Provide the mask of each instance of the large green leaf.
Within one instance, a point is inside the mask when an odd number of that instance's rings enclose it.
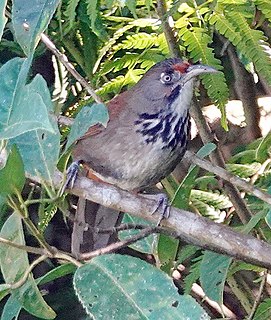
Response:
[[[5,16],[5,10],[7,2],[7,0],[2,0],[0,3],[0,42],[3,34],[3,32],[4,28],[7,21],[7,18]]]
[[[221,305],[223,302],[223,291],[228,269],[231,263],[232,258],[209,251],[205,251],[203,257],[200,267],[200,281],[204,291],[207,296],[211,299],[217,302]]]
[[[31,84],[33,88],[39,95],[40,99],[43,103],[43,105],[39,105],[40,108],[44,107],[44,115],[53,131],[49,131],[42,128],[33,129],[18,136],[10,140],[10,143],[15,143],[17,146],[23,159],[25,171],[32,175],[39,175],[46,180],[51,181],[58,160],[60,147],[60,134],[58,128],[56,119],[50,114],[53,110],[50,94],[45,81],[42,77],[38,75],[34,79]],[[42,122],[42,117],[41,113],[35,115],[35,119],[40,119]]]
[[[59,3],[59,0],[13,0],[12,13],[12,20],[16,38],[26,55],[29,55],[35,48],[38,42],[40,34],[46,29]]]
[[[16,193],[16,191],[21,191],[25,183],[25,179],[23,162],[21,157],[16,146],[13,146],[8,157],[6,164],[4,168],[0,170],[0,194],[3,196]]]
[[[108,320],[113,319],[123,320],[130,319],[136,320],[143,319],[161,319],[165,320],[174,319],[210,319],[203,309],[190,297],[179,295],[170,277],[158,269],[142,260],[128,256],[113,254],[96,257],[91,262],[77,269],[74,278],[74,286],[77,296],[89,315],[96,319]]]
[[[18,288],[13,290],[12,294],[24,309],[30,313],[40,318],[48,319],[52,319],[56,316],[53,310],[47,305],[38,289],[32,274],[30,274],[25,284]],[[29,268],[29,264],[27,254],[25,251],[4,244],[0,244],[0,261],[2,274],[6,283],[13,283],[19,280]],[[6,221],[1,231],[0,236],[13,242],[18,244],[25,245],[25,243],[21,218],[14,212]]]
[[[11,143],[15,143],[19,149],[23,159],[25,167],[26,172],[32,175],[37,175],[50,182],[52,181],[53,176],[56,166],[59,154],[60,146],[60,135],[58,131],[54,133],[49,132],[44,130],[32,130],[31,132],[27,132],[11,140]],[[55,130],[58,130],[55,121],[51,119],[51,123]]]
[[[76,117],[67,141],[66,150],[72,145],[72,143],[85,134],[90,127],[98,123],[103,125],[105,127],[109,119],[108,112],[106,106],[103,104],[96,104],[96,103],[90,106],[88,105],[83,107],[80,111]]]
[[[1,80],[0,85],[0,139],[9,139],[29,131],[37,129],[41,129],[52,132],[53,130],[48,117],[47,106],[46,107],[47,100],[44,100],[44,92],[48,89],[43,78],[39,75],[29,84],[25,86],[25,81],[29,68],[30,59],[26,59],[14,58],[2,66],[0,70],[0,76]]]

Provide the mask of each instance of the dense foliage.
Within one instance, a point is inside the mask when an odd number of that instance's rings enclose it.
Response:
[[[221,110],[220,126],[231,131],[231,124],[227,123],[225,105],[230,96],[243,100],[234,87],[237,69],[226,49],[232,45],[238,62],[248,75],[242,79],[244,84],[249,79],[258,79],[249,90],[255,92],[255,99],[260,95],[267,95],[271,81],[270,34],[271,8],[269,0],[210,0],[206,1],[102,0],[5,0],[0,3],[0,168],[0,263],[2,275],[0,290],[2,319],[53,319],[58,315],[59,319],[111,319],[210,319],[229,315],[218,307],[226,304],[238,319],[266,320],[271,318],[270,280],[265,269],[220,255],[163,235],[152,235],[131,245],[133,256],[116,254],[98,256],[83,265],[69,254],[70,221],[66,221],[70,205],[69,197],[61,195],[53,184],[56,169],[64,172],[69,161],[69,147],[78,136],[96,123],[106,124],[108,118],[106,106],[94,103],[93,99],[41,40],[41,34],[46,33],[60,51],[64,53],[79,73],[89,81],[103,101],[107,101],[117,94],[136,83],[147,70],[156,63],[172,55],[164,31],[169,20],[178,49],[186,59],[210,65],[218,69],[220,73],[202,77],[202,85],[195,95],[202,104],[213,103]],[[162,182],[172,201],[173,205],[230,225],[245,233],[250,233],[270,243],[271,210],[268,205],[254,196],[242,193],[246,203],[253,214],[245,225],[241,223],[229,198],[225,193],[219,179],[210,173],[202,172],[196,167],[190,167],[182,180],[172,176]],[[271,133],[263,137],[251,138],[244,144],[235,136],[235,144],[227,161],[227,170],[270,193],[271,179],[270,161]],[[217,146],[209,142],[198,152],[201,157],[207,157]],[[72,128],[58,122],[58,115],[76,118]],[[126,214],[123,221],[127,223],[144,224],[148,223]],[[246,122],[252,124],[251,130],[259,123],[245,110]],[[119,232],[120,239],[134,235],[137,230]],[[157,4],[168,10],[162,16],[156,9]],[[53,255],[53,245],[66,252]],[[216,307],[211,306],[210,301],[202,299],[204,295],[217,303]],[[4,238],[18,245],[4,244]],[[196,289],[202,286],[203,295]],[[171,279],[175,273],[175,285]],[[44,249],[36,252],[33,248]],[[26,248],[26,242],[32,249]]]

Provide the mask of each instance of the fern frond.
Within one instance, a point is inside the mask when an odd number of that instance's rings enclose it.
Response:
[[[267,19],[271,22],[271,11],[270,0],[253,0],[254,3],[257,7],[264,15],[266,18]]]
[[[132,70],[128,70],[128,71],[125,76],[119,76],[113,79],[102,86],[97,92],[99,95],[110,94],[115,93],[113,94],[118,94],[123,86],[129,86],[134,84],[138,82],[143,74],[144,74],[144,70],[138,69],[134,69]]]
[[[204,191],[198,190],[193,189],[191,192],[191,200],[193,201],[196,199],[210,206],[213,206],[214,208],[219,210],[231,207],[232,205],[228,198],[229,197],[224,196],[224,195],[211,192]]]
[[[113,60],[107,60],[103,63],[99,72],[100,75],[104,75],[112,71],[115,72],[117,72],[125,68],[131,69],[135,67],[135,66],[138,62],[140,58],[140,54],[138,53],[130,53],[128,52],[127,54],[119,58],[117,58]]]
[[[175,26],[180,28],[179,33],[184,45],[187,49],[191,58],[195,61],[200,61],[205,64],[215,67],[217,70],[221,70],[222,68],[220,61],[214,57],[213,49],[208,46],[212,41],[211,37],[207,34],[205,29],[196,27],[189,26],[188,20],[180,18]],[[226,84],[226,80],[223,73],[216,74],[206,75],[202,77],[202,81],[210,97],[220,108],[223,116],[223,120],[225,121],[225,111],[224,106],[228,98],[229,93],[228,88]]]
[[[95,64],[93,72],[95,73],[99,66],[104,56],[111,50],[113,46],[117,41],[125,32],[134,27],[134,25],[130,24],[129,24],[125,26],[121,28],[120,28],[115,32],[114,36],[107,41],[101,50],[100,49],[99,55]]]
[[[252,176],[257,173],[260,169],[261,167],[261,163],[255,162],[254,162],[250,164],[227,164],[226,166],[228,170],[229,171],[234,174],[242,178],[248,178]]]
[[[189,275],[187,275],[184,279],[184,292],[185,294],[189,294],[191,290],[193,283],[194,283],[199,279],[200,275],[200,267],[203,257],[203,255],[201,255],[201,256],[194,259],[193,260],[193,264],[191,267],[189,271]]]
[[[218,12],[214,11],[210,17],[208,22],[212,25],[214,25],[217,31],[231,41],[232,44],[236,46],[240,43],[242,39],[240,34],[237,30],[235,26],[227,19],[223,13]]]
[[[155,45],[157,45],[157,34],[152,33],[152,34],[142,32],[140,33],[135,34],[131,35],[128,35],[125,40],[124,40],[119,44],[112,49],[115,51],[117,51],[121,49],[129,49],[133,48],[134,49],[146,49],[151,47]]]
[[[74,26],[75,19],[76,15],[76,9],[78,5],[80,0],[67,0],[67,4],[66,9],[65,9],[63,14],[65,17],[67,21],[67,22],[65,25],[65,34],[69,32]]]
[[[89,17],[90,21],[90,26],[93,32],[100,38],[107,41],[108,35],[104,26],[102,22],[100,10],[100,1],[98,0],[85,0],[87,5],[87,13]]]
[[[237,47],[241,52],[245,56],[254,63],[256,70],[265,77],[267,81],[271,84],[271,60],[269,55],[266,51],[266,48],[269,48],[269,44],[266,42],[266,38],[263,33],[263,32],[259,30],[255,30],[251,29],[248,23],[243,15],[239,12],[229,12],[227,15],[228,19],[237,27],[239,31],[242,35],[242,40]]]
[[[163,60],[164,56],[159,53],[161,52],[157,49],[151,49],[142,53],[132,53],[128,52],[123,56],[119,58],[117,58],[113,60],[107,60],[103,63],[99,72],[100,75],[104,75],[112,71],[112,72],[116,72],[120,71],[125,68],[130,69],[134,69],[137,64],[140,63],[140,68],[146,70],[147,70],[151,67],[156,63]]]

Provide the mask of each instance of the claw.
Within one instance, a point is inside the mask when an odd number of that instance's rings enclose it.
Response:
[[[159,210],[161,209],[162,211],[162,213],[158,221],[157,225],[158,227],[163,219],[168,219],[170,215],[170,209],[171,209],[168,198],[164,193],[160,193],[158,194],[143,194],[143,197],[150,198],[148,199],[153,199],[157,200],[157,205],[156,205],[151,213],[152,214],[153,214]]]
[[[66,189],[69,188],[69,189],[73,188],[76,178],[77,178],[80,165],[80,161],[74,161],[76,162],[72,162],[70,166],[68,168],[66,172],[66,180],[61,190],[61,194],[63,194]]]

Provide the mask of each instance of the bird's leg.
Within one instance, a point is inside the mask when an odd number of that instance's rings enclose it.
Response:
[[[141,193],[140,195],[148,199],[156,200],[157,203],[153,209],[151,213],[152,214],[153,214],[159,210],[161,209],[161,215],[157,224],[157,226],[159,226],[162,220],[165,219],[169,218],[171,206],[170,207],[169,201],[167,195],[163,193],[153,194],[147,194]]]
[[[73,188],[76,178],[77,178],[80,166],[81,161],[75,161],[71,163],[71,164],[68,168],[66,172],[66,180],[64,184],[62,189],[62,193],[68,188]]]

